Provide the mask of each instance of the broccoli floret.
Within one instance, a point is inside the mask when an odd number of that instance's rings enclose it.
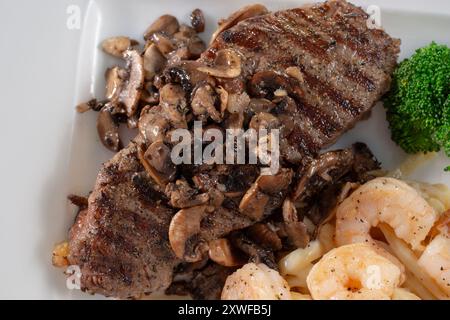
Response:
[[[426,152],[443,150],[450,158],[450,49],[445,45],[439,45],[433,42],[428,46],[418,49],[412,57],[401,62],[394,73],[391,90],[385,97],[384,102],[393,140],[404,150],[408,153]]]

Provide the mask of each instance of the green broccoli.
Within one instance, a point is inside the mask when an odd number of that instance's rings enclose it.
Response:
[[[443,149],[446,155],[450,157],[450,49],[445,45],[439,45],[433,42],[428,46],[418,49],[412,57],[401,62],[393,75],[392,88],[383,101],[387,112],[387,116],[393,140],[407,153],[438,151]],[[445,169],[450,170],[450,166]]]

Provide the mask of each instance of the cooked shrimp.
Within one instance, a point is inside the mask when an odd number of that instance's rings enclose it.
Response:
[[[447,235],[439,234],[430,242],[422,254],[418,261],[419,266],[425,270],[428,275],[432,277],[436,283],[449,298],[450,296],[450,239]]]
[[[370,231],[371,227],[375,227],[380,223],[386,223],[393,229],[397,237],[403,240],[410,245],[413,250],[418,250],[423,249],[421,243],[426,237],[437,218],[437,213],[423,197],[413,188],[407,184],[397,179],[384,177],[382,178],[377,178],[366,183],[357,189],[346,199],[338,206],[336,213],[336,241],[338,245],[362,242],[374,244],[375,242],[370,235]]]
[[[287,283],[276,270],[271,269],[264,264],[260,264],[248,263],[228,277],[226,281],[222,292],[221,299],[226,300],[291,300],[291,294],[290,289]]]
[[[400,268],[389,260],[376,252],[370,245],[362,243],[357,243],[343,246],[333,249],[322,257],[313,267],[307,278],[307,284],[312,298],[322,300],[326,299],[341,300],[364,300],[368,299],[372,300],[386,300],[391,299],[396,288],[400,286],[403,278],[402,272]]]

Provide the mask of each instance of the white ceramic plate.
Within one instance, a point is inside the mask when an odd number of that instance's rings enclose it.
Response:
[[[101,163],[110,158],[113,154],[103,148],[97,136],[95,125],[96,113],[75,114],[73,106],[77,103],[103,94],[104,81],[103,76],[106,68],[117,63],[117,60],[107,56],[98,49],[102,39],[116,35],[126,35],[140,40],[146,27],[161,14],[170,13],[178,17],[181,22],[189,23],[189,13],[197,7],[202,9],[206,17],[207,28],[203,36],[206,41],[216,26],[218,19],[224,17],[245,4],[255,2],[244,0],[212,1],[203,0],[185,1],[181,0],[159,1],[131,0],[127,1],[113,0],[95,0],[82,7],[84,11],[79,48],[78,61],[69,61],[77,65],[76,88],[72,93],[73,104],[60,106],[73,116],[73,121],[67,124],[73,126],[70,147],[70,160],[67,168],[67,175],[61,174],[52,175],[50,180],[55,182],[45,184],[47,189],[38,191],[45,194],[37,205],[38,213],[32,212],[6,218],[12,225],[19,230],[21,224],[29,221],[27,215],[37,214],[39,218],[39,239],[28,238],[27,234],[23,234],[22,242],[34,243],[39,240],[38,250],[23,249],[23,255],[15,253],[13,260],[3,259],[1,269],[7,276],[4,281],[7,285],[0,286],[0,297],[65,298],[90,298],[87,294],[66,290],[65,279],[60,270],[52,268],[50,261],[51,250],[54,243],[64,240],[75,215],[75,210],[62,195],[70,193],[86,194],[91,190]],[[428,1],[426,5],[419,1],[374,1],[353,1],[364,7],[375,4],[381,7],[382,25],[391,36],[401,38],[402,42],[400,59],[410,56],[416,48],[426,45],[433,40],[450,45],[450,3],[446,1]],[[356,141],[361,141],[367,144],[386,169],[393,169],[403,161],[405,154],[391,141],[383,107],[379,104],[374,109],[370,119],[359,123],[355,128],[344,135],[333,148],[345,147]],[[450,185],[450,174],[445,174],[442,169],[450,162],[441,154],[414,174],[413,178],[431,182],[442,182]],[[308,1],[261,1],[271,10],[298,6]],[[8,248],[8,252],[15,251],[14,243],[8,243],[6,239],[16,239],[18,230],[11,229],[2,231],[1,239],[5,241],[1,245]],[[19,270],[29,272],[25,281],[21,281]],[[54,208],[61,208],[65,202],[66,212],[54,212]],[[50,166],[58,160],[49,157],[48,162]],[[37,287],[29,280],[34,278],[40,280],[36,281]],[[50,57],[45,63],[50,63],[56,57]],[[59,164],[59,173],[65,173]],[[14,263],[22,266],[16,269]]]

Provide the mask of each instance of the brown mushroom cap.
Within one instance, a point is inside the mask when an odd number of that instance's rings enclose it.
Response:
[[[200,231],[201,226],[200,225],[202,220],[208,213],[208,207],[204,205],[203,205],[182,209],[175,214],[171,221],[169,228],[169,241],[176,256],[181,259],[188,262],[195,262],[201,260],[209,248],[207,243],[198,239],[196,239],[194,248],[189,246],[189,241],[197,235]]]
[[[227,29],[228,29],[235,25],[239,22],[248,18],[261,15],[268,13],[268,11],[266,7],[260,4],[253,4],[244,7],[235,12],[226,19],[221,22],[218,29],[212,35],[210,43],[212,43],[220,33]]]
[[[225,78],[234,78],[238,77],[241,73],[241,59],[239,54],[235,51],[231,49],[222,49],[217,52],[215,58],[213,67],[203,66],[199,67],[198,70],[207,74],[211,76]]]
[[[229,240],[224,238],[213,240],[208,243],[209,250],[208,252],[210,259],[219,264],[228,267],[232,267],[242,265],[245,263],[241,253],[238,252],[231,244]]]
[[[169,83],[164,86],[160,89],[160,106],[162,107],[163,115],[170,122],[174,128],[187,128],[187,124],[185,116],[189,110],[188,109],[187,102],[185,96],[185,92],[181,86],[176,84]]]
[[[103,51],[113,56],[122,58],[124,52],[133,46],[137,45],[139,43],[138,42],[127,37],[123,36],[119,36],[115,37],[112,37],[104,40],[101,45]]]
[[[144,82],[144,74],[143,59],[141,55],[135,50],[128,50],[124,52],[124,56],[127,62],[127,67],[128,77],[126,81],[120,94],[120,101],[125,107],[128,118],[134,115],[137,109],[137,105],[140,97]]]
[[[97,129],[98,135],[103,145],[110,150],[116,152],[121,148],[121,142],[119,136],[119,125],[111,113],[111,109],[109,105],[105,105],[99,113],[97,119]]]
[[[145,79],[149,81],[153,80],[154,76],[158,73],[162,71],[165,66],[167,62],[165,58],[158,49],[155,44],[150,44],[145,51],[143,57],[143,65],[145,73]]]
[[[175,177],[176,171],[176,167],[171,160],[170,156],[171,152],[170,148],[161,141],[155,141],[148,147],[144,155],[145,158],[148,162],[159,174],[163,176],[165,181],[171,181]]]
[[[166,118],[161,116],[162,112],[161,106],[147,106],[142,110],[140,119],[138,123],[139,133],[140,131],[141,136],[145,139],[146,143],[150,144],[156,141],[160,140],[164,140],[166,134],[170,127],[170,124]]]
[[[174,16],[166,14],[161,16],[150,25],[147,29],[144,34],[144,39],[148,41],[149,40],[150,40],[153,34],[157,32],[159,32],[163,33],[167,35],[172,35],[177,32],[179,28],[179,24],[177,19]]]
[[[195,31],[199,33],[203,32],[205,29],[205,19],[202,10],[198,9],[193,10],[190,17],[191,21],[191,24]]]

